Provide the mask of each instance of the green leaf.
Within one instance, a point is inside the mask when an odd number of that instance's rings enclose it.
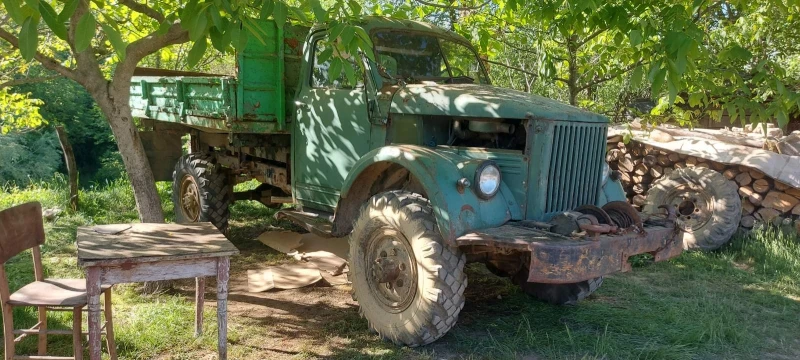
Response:
[[[205,33],[208,25],[208,18],[205,12],[201,11],[196,17],[195,21],[193,25],[189,30],[189,36],[190,40],[197,42]]]
[[[321,64],[327,62],[331,57],[333,53],[333,49],[329,47],[325,49],[321,52],[320,53],[317,58],[317,62]]]
[[[187,62],[189,67],[193,67],[197,65],[202,58],[206,51],[207,47],[207,39],[203,38],[195,42],[193,46],[189,52],[187,58]]]
[[[69,20],[69,19],[73,14],[77,8],[81,0],[67,0],[64,5],[64,6],[58,16],[58,20],[63,23]]]
[[[643,68],[641,65],[636,67],[633,71],[631,75],[631,88],[635,90],[639,88],[641,84],[643,76]]]
[[[35,56],[38,43],[38,24],[39,20],[37,16],[29,16],[24,21],[19,36],[19,47],[22,58],[29,62]]]
[[[56,36],[63,40],[67,40],[67,29],[64,23],[58,19],[58,15],[52,7],[45,1],[41,1],[39,4],[39,10],[41,14],[42,18],[48,26],[53,32]]]
[[[342,59],[340,58],[334,58],[331,62],[330,66],[328,70],[328,73],[330,81],[334,81],[338,79],[341,73],[342,69]]]
[[[81,52],[90,47],[92,39],[94,38],[96,29],[96,20],[90,12],[86,12],[78,22],[75,32],[75,47],[77,52]]]
[[[25,0],[25,3],[32,9],[38,9],[39,7],[39,0]]]
[[[355,35],[355,30],[353,26],[346,26],[344,30],[341,33],[340,37],[342,46],[348,47],[350,43]]]
[[[127,44],[123,39],[119,31],[113,26],[111,24],[101,23],[102,30],[107,36],[112,46],[116,52],[121,62],[125,60]]]
[[[637,30],[631,30],[628,35],[631,45],[635,47],[636,46],[640,45],[643,41],[643,37],[641,31]]]
[[[348,85],[355,87],[357,83],[357,81],[355,72],[354,67],[355,65],[349,62],[345,62],[343,66],[348,83]]]
[[[287,9],[287,5],[281,1],[276,1],[274,10],[272,16],[279,28],[283,27],[286,21]]]
[[[262,20],[267,20],[272,14],[274,10],[275,6],[275,1],[273,0],[265,0],[260,10],[259,17]]]
[[[294,6],[290,7],[289,8],[298,20],[302,22],[308,22],[309,20],[304,11],[297,7],[292,7]]]
[[[165,35],[169,30],[173,23],[170,19],[166,19],[160,23],[159,27],[156,31],[158,35]]]
[[[244,50],[249,39],[247,35],[246,31],[242,31],[242,27],[241,23],[235,22],[230,26],[228,31],[231,37],[231,41],[236,51],[244,51]]]
[[[311,0],[311,4],[312,10],[317,21],[323,23],[328,21],[328,13],[322,6],[319,0]]]
[[[23,24],[27,19],[24,14],[22,10],[20,2],[17,0],[3,0],[3,4],[5,9],[14,21],[18,24]]]
[[[223,33],[215,27],[211,27],[209,34],[212,44],[214,48],[221,52],[225,52],[230,44],[231,40],[230,31]]]
[[[666,69],[660,69],[657,73],[652,79],[651,94],[651,99],[656,99],[658,98],[666,76]]]
[[[360,16],[362,13],[362,7],[359,3],[354,0],[349,0],[348,5],[350,8],[353,16]]]
[[[266,44],[264,39],[261,35],[261,32],[258,24],[253,24],[250,19],[246,17],[242,19],[242,24],[247,31],[248,32],[241,34],[247,37],[251,35],[255,36],[258,41],[262,44]]]

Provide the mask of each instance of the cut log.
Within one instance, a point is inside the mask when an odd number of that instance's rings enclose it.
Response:
[[[706,162],[700,162],[694,167],[703,168],[710,168],[710,164]]]
[[[616,143],[623,142],[623,136],[621,135],[616,135],[609,137],[607,140],[608,143]]]
[[[623,183],[631,183],[632,180],[631,177],[630,173],[626,172],[619,172],[620,177],[620,181]]]
[[[775,189],[781,191],[785,191],[791,188],[790,187],[790,186],[786,184],[779,181],[776,181],[774,185],[775,185]]]
[[[681,158],[679,153],[671,152],[673,153],[669,153],[668,158],[670,162],[674,163],[680,160]]]
[[[739,188],[739,194],[743,197],[747,198],[751,203],[757,207],[761,206],[764,199],[763,195],[755,192],[751,187],[747,186],[743,186]]]
[[[763,221],[765,223],[772,223],[774,219],[780,216],[780,212],[778,210],[767,208],[763,208],[759,210],[756,213],[755,217],[759,220]]]
[[[647,167],[651,167],[657,165],[658,161],[658,158],[654,155],[646,155],[643,159],[642,161]]]
[[[687,167],[693,167],[697,165],[698,163],[698,161],[696,157],[691,156],[687,158],[686,159],[685,163]]]
[[[663,155],[658,155],[657,160],[658,164],[662,166],[670,166],[672,163],[672,161],[670,161],[668,156],[661,154]]]
[[[752,186],[754,190],[755,191],[759,193],[764,194],[768,192],[771,188],[771,185],[768,179],[759,179],[754,181]]]
[[[643,194],[646,190],[643,184],[635,184],[632,189],[633,189],[633,192],[637,194]]]
[[[777,210],[783,213],[789,212],[796,206],[800,203],[800,199],[794,197],[785,193],[776,191],[770,191],[766,196],[762,202],[763,207]]]
[[[741,173],[735,177],[735,181],[741,186],[747,186],[751,184],[752,180],[748,172],[744,172],[742,173]]]
[[[647,202],[646,197],[645,195],[638,194],[634,196],[633,195],[632,202],[633,204],[638,206],[642,206],[646,205]]]
[[[650,168],[649,172],[651,176],[655,179],[660,178],[664,174],[662,166],[658,165],[654,165]]]
[[[742,204],[742,214],[745,215],[749,215],[754,213],[756,209],[754,205],[749,201],[743,201]]]
[[[710,165],[712,169],[719,172],[725,170],[727,166],[727,165],[721,163],[715,162],[709,162]]]
[[[637,175],[644,175],[648,173],[649,171],[648,166],[643,163],[639,163],[635,165],[634,169],[634,173]]]
[[[764,141],[752,139],[745,137],[738,137],[729,135],[717,134],[710,134],[703,132],[694,131],[682,129],[671,129],[663,126],[659,126],[658,129],[673,136],[680,136],[693,137],[714,140],[736,145],[747,146],[762,149],[764,146]]]
[[[727,168],[723,173],[723,174],[727,179],[732,180],[739,174],[738,170],[737,170],[733,168]]]
[[[800,156],[800,134],[791,134],[779,140],[776,145],[778,152],[781,154],[793,156]]]
[[[790,195],[795,197],[800,198],[800,189],[796,188],[788,188],[785,192]]]
[[[800,216],[800,205],[798,205],[794,207],[791,213],[792,215],[796,215]],[[800,219],[797,220],[800,221]]]
[[[623,172],[632,173],[634,169],[634,163],[632,159],[630,158],[628,154],[627,153],[624,157],[619,160],[618,165],[619,170]]]
[[[680,162],[674,162],[674,168],[679,169],[685,168],[687,167],[686,163],[678,161]]]
[[[749,172],[751,178],[756,179],[763,179],[766,175],[762,172],[754,169]]]
[[[745,215],[747,216],[743,216],[740,222],[740,225],[744,227],[749,229],[753,227],[754,227],[755,223],[756,220],[754,216],[750,215]]]
[[[615,162],[619,160],[623,154],[622,153],[619,149],[612,149],[610,150],[609,150],[606,157],[607,161],[607,162],[611,163]]]

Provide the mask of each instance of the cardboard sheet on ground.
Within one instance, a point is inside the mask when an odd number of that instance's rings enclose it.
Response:
[[[346,259],[348,255],[349,249],[347,238],[323,238],[310,233],[302,234],[286,231],[269,231],[260,235],[258,240],[270,247],[294,257],[301,262],[296,264],[287,264],[292,266],[291,272],[287,272],[283,269],[275,270],[276,266],[261,270],[248,270],[248,287],[251,292],[265,291],[273,288],[284,289],[297,288],[310,285],[322,279],[331,285],[340,285],[349,283],[346,275],[348,271]],[[316,273],[319,278],[310,283],[305,275],[298,277],[298,269],[308,270],[308,274]]]
[[[650,139],[646,131],[632,130],[634,140],[654,147],[687,155],[695,156],[726,164],[737,165],[742,165],[758,169],[769,176],[795,188],[800,188],[800,157],[780,154],[774,152],[707,139],[674,136],[674,141],[660,142]],[[624,126],[611,126],[609,130],[608,136],[623,135],[630,131]]]
[[[292,289],[304,287],[315,283],[323,279],[318,268],[308,267],[303,264],[283,264],[285,265],[275,266],[260,270],[248,270],[248,287],[250,292],[257,292],[269,290],[273,288],[282,289]]]

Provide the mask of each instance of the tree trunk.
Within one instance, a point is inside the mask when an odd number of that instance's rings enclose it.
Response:
[[[164,217],[160,199],[155,184],[154,177],[138,132],[133,121],[130,107],[128,103],[129,97],[128,88],[115,89],[109,85],[109,91],[106,96],[95,97],[99,107],[106,117],[114,135],[133,190],[140,221],[144,223],[164,223]]]
[[[70,207],[73,211],[77,211],[79,206],[78,183],[78,173],[74,153],[63,126],[56,126],[56,130],[61,147],[63,152],[68,173],[69,183],[69,199]]]

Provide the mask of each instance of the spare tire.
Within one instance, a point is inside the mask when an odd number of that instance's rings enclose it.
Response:
[[[683,231],[683,240],[685,249],[714,250],[725,244],[737,230],[741,219],[742,204],[737,185],[718,172],[708,168],[691,167],[674,170],[671,174],[656,181],[647,193],[647,203],[643,209],[645,213],[663,213],[657,208],[662,205],[671,205],[676,208],[678,217],[678,225]]]

